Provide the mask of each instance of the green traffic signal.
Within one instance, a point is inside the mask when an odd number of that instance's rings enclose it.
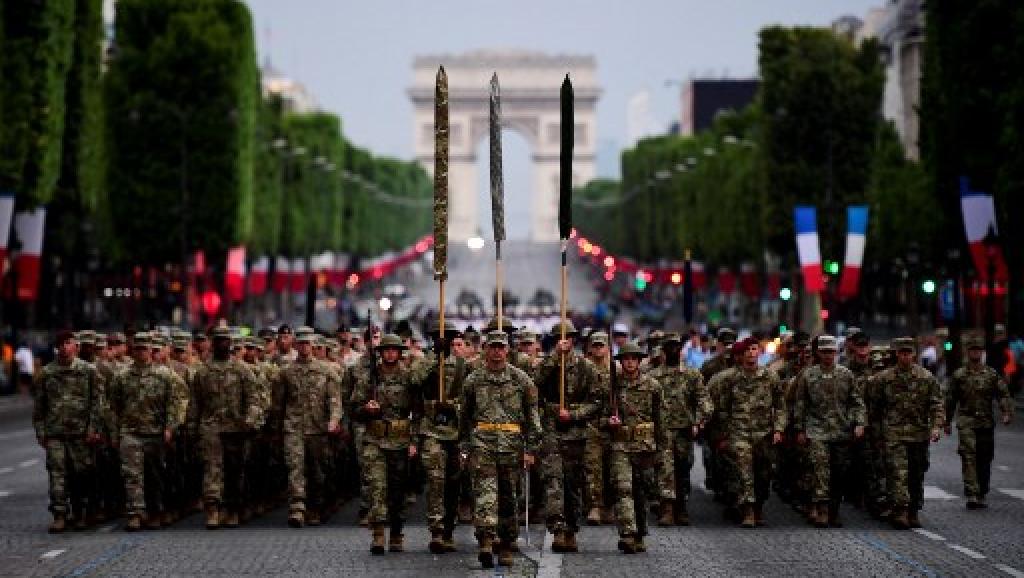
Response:
[[[922,282],[921,287],[922,291],[926,294],[933,294],[936,289],[936,282],[933,280],[926,280]]]
[[[779,290],[779,298],[784,301],[790,300],[792,296],[792,292],[790,288],[784,287]]]
[[[829,260],[825,262],[825,272],[831,275],[835,275],[839,273],[840,269],[838,262],[833,260]]]
[[[944,351],[948,352],[952,351],[953,347],[953,343],[951,341],[948,340],[944,341],[943,346]]]
[[[645,279],[640,277],[636,277],[634,285],[636,290],[641,291],[645,290],[647,283]]]

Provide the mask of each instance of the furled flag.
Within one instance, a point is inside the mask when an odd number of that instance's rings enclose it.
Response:
[[[838,289],[838,298],[847,299],[855,296],[858,292],[866,240],[866,235],[868,216],[868,208],[865,204],[847,207],[847,232],[844,265]]]
[[[245,255],[245,250],[244,246],[240,246],[228,249],[224,284],[226,297],[232,301],[237,302],[242,301],[245,295],[245,278],[246,274]]]
[[[794,211],[797,248],[806,291],[810,293],[820,293],[824,288],[824,277],[823,277],[818,234],[816,223],[816,209],[812,206],[795,206]]]
[[[989,258],[983,241],[991,228],[993,234],[998,235],[998,227],[996,222],[994,201],[992,195],[977,191],[970,191],[967,177],[961,177],[960,187],[961,193],[961,205],[966,236],[968,244],[977,273],[978,279],[983,282],[988,282]],[[1008,278],[1008,270],[1001,248],[997,247],[994,262],[996,281],[1005,282]]]
[[[749,262],[743,262],[740,268],[740,284],[742,292],[748,299],[757,299],[760,295],[760,286],[758,280],[758,276],[754,264]]]
[[[300,257],[292,259],[290,269],[291,273],[290,278],[290,290],[294,293],[301,293],[306,291],[306,260]]]
[[[718,281],[718,287],[720,292],[726,295],[730,295],[735,291],[736,285],[736,277],[734,273],[725,266],[719,268]]]
[[[14,216],[14,229],[21,246],[14,259],[14,265],[17,275],[17,285],[16,294],[18,299],[24,301],[33,301],[37,299],[40,276],[40,267],[43,242],[46,210],[43,206],[33,210],[20,212]]]
[[[266,292],[269,266],[269,257],[265,256],[260,256],[253,261],[250,267],[248,278],[248,291],[249,295],[261,295]]]
[[[15,200],[12,193],[0,193],[0,277],[1,279],[5,271],[10,233],[14,212]]]
[[[271,284],[272,290],[276,293],[282,293],[290,285],[291,267],[291,262],[287,257],[279,256],[275,259],[275,266]]]

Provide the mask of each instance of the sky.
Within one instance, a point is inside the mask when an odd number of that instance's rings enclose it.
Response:
[[[826,26],[839,16],[850,14],[863,18],[869,8],[885,4],[884,0],[504,0],[246,0],[253,14],[261,63],[268,57],[275,68],[306,85],[323,109],[340,115],[346,137],[377,154],[410,159],[413,153],[412,106],[406,92],[412,81],[412,60],[419,54],[458,53],[481,49],[511,49],[594,55],[603,92],[597,107],[598,176],[617,176],[618,152],[628,144],[627,112],[629,100],[647,92],[650,130],[661,133],[678,120],[681,84],[691,77],[754,77],[757,73],[757,33],[760,28],[773,24]],[[513,191],[529,182],[529,151],[524,141],[506,137],[506,191]],[[509,214],[509,237],[522,230],[516,214]]]

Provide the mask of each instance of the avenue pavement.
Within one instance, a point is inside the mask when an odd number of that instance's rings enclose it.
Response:
[[[723,522],[719,508],[701,488],[703,473],[699,461],[695,468],[690,527],[652,528],[647,555],[623,556],[616,551],[616,531],[610,526],[583,529],[580,538],[581,553],[560,555],[536,549],[546,539],[542,524],[531,525],[531,543],[512,567],[486,571],[478,569],[470,528],[460,526],[457,536],[460,553],[435,557],[426,550],[428,536],[423,519],[422,500],[412,508],[406,553],[370,556],[368,531],[355,525],[355,508],[351,504],[325,526],[295,530],[286,527],[283,508],[236,530],[205,531],[197,514],[164,531],[129,534],[122,531],[123,522],[113,523],[89,531],[47,535],[46,478],[42,454],[30,429],[30,406],[24,398],[0,398],[0,576],[330,576],[629,576],[1024,576],[1024,419],[998,432],[989,510],[967,512],[963,503],[955,435],[932,447],[931,467],[926,479],[927,501],[922,515],[923,531],[896,531],[844,505],[845,528],[822,530],[807,527],[790,508],[774,498],[767,503],[768,528],[747,530]]]

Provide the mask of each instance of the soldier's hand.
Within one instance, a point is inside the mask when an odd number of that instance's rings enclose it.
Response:
[[[173,431],[169,428],[165,428],[163,434],[163,438],[166,445],[171,445],[173,440]]]
[[[529,453],[523,453],[523,463],[525,468],[530,469],[534,466],[535,462],[535,458],[533,454]]]
[[[700,431],[700,427],[699,425],[695,425],[693,426],[692,427],[692,437],[694,437],[695,438],[699,436]]]
[[[328,433],[332,435],[338,435],[341,431],[341,426],[339,422],[331,420],[328,425]]]
[[[801,431],[797,433],[796,439],[796,443],[800,445],[806,445],[807,441],[807,438],[805,432]]]
[[[855,439],[860,439],[864,437],[864,426],[860,425],[859,425],[854,428],[854,435]]]
[[[775,445],[779,445],[782,441],[782,433],[778,431],[777,431],[773,433],[772,442]]]
[[[1011,423],[1012,419],[1012,414],[1008,413],[1003,413],[1002,416],[1002,422],[1004,425],[1008,425]]]
[[[931,434],[931,439],[930,437],[932,443],[938,442],[941,436],[941,430],[938,428],[934,428]]]
[[[416,445],[411,443],[408,447],[408,457],[411,459],[415,458],[418,454],[418,450]]]
[[[379,412],[380,408],[379,403],[375,400],[369,400],[364,406],[364,410],[368,413],[375,413]]]
[[[468,462],[469,456],[467,452],[463,451],[459,455],[459,459],[460,469],[464,469]]]
[[[572,351],[572,341],[568,339],[560,339],[557,343],[556,347],[558,352],[562,354],[567,354]]]
[[[559,421],[563,423],[567,423],[571,421],[571,415],[568,409],[562,407],[559,411],[558,417]]]
[[[621,418],[617,415],[613,415],[608,418],[608,423],[609,427],[616,428],[622,426]]]

